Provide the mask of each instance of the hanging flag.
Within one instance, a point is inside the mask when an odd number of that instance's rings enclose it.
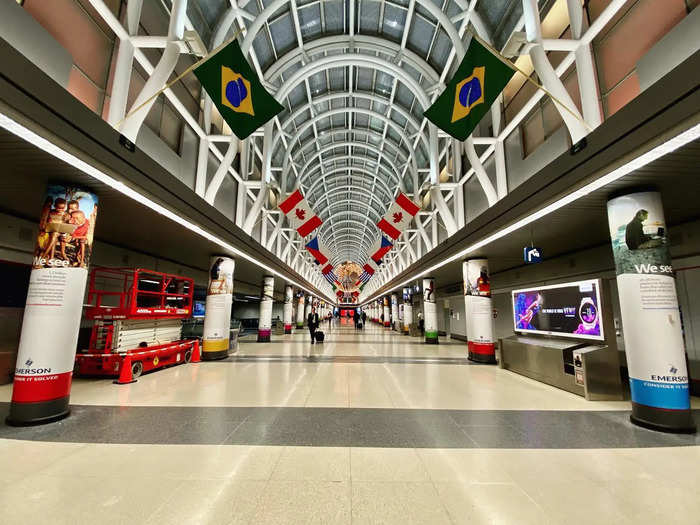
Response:
[[[392,203],[387,212],[377,225],[377,227],[395,241],[408,226],[413,218],[420,209],[420,206],[415,203],[403,193],[399,193],[394,203]]]
[[[473,36],[469,47],[453,78],[431,107],[424,112],[425,117],[454,138],[465,141],[502,91],[513,75],[515,71],[483,45]]]
[[[305,237],[311,233],[322,224],[321,219],[316,215],[312,211],[306,200],[301,193],[299,188],[280,204],[279,207],[289,220],[291,225],[298,232],[301,237]]]
[[[195,69],[194,73],[213,101],[223,118],[237,137],[242,140],[248,137],[257,129],[281,112],[284,108],[271,94],[267,92],[245,58],[238,43],[235,39]]]
[[[374,268],[369,264],[365,264],[363,267],[363,271],[358,280],[355,284],[357,287],[361,282],[360,291],[364,285],[369,281],[375,272]]]
[[[328,263],[328,258],[323,254],[321,250],[319,240],[317,235],[310,241],[304,246],[309,252],[315,260],[316,264],[322,265]]]
[[[392,249],[393,245],[387,238],[382,235],[381,238],[378,249],[371,255],[371,259],[377,264],[381,264],[381,260],[385,254],[389,252]]]
[[[335,284],[338,280],[337,277],[333,271],[333,267],[330,263],[322,269],[322,273],[324,277],[333,287],[335,290]]]

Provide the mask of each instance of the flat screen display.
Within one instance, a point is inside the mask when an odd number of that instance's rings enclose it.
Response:
[[[575,282],[512,291],[514,322],[514,330],[518,332],[561,336],[585,339],[604,340],[600,294],[600,280],[587,280]]]
[[[193,317],[204,317],[205,315],[205,302],[203,301],[194,301],[193,306],[193,311],[192,313]]]

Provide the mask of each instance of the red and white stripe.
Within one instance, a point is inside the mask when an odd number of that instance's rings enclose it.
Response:
[[[383,231],[389,237],[394,240],[398,238],[408,226],[421,207],[415,203],[403,193],[400,193],[393,204],[389,208],[387,212],[377,225],[379,229]]]
[[[312,232],[322,224],[322,220],[314,213],[301,193],[299,188],[279,205],[279,207],[289,220],[293,228],[296,229],[300,236],[305,237]]]

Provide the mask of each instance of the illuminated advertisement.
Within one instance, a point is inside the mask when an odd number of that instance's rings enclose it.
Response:
[[[219,359],[227,357],[229,349],[229,337],[233,287],[233,278],[235,263],[233,259],[222,256],[214,256],[210,258],[209,275],[209,280],[205,305],[205,317],[203,327],[203,337],[202,358],[206,360]]]
[[[604,339],[601,308],[599,279],[574,282],[512,291],[514,319],[514,331],[520,332],[600,340]]]

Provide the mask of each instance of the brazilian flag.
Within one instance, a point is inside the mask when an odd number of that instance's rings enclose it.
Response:
[[[425,111],[424,116],[451,136],[462,141],[466,140],[476,126],[508,83],[515,71],[504,63],[473,36],[469,47],[453,78],[431,107]]]
[[[211,98],[224,119],[238,138],[242,141],[284,109],[265,89],[245,58],[237,41],[232,42],[210,57],[193,71]]]

